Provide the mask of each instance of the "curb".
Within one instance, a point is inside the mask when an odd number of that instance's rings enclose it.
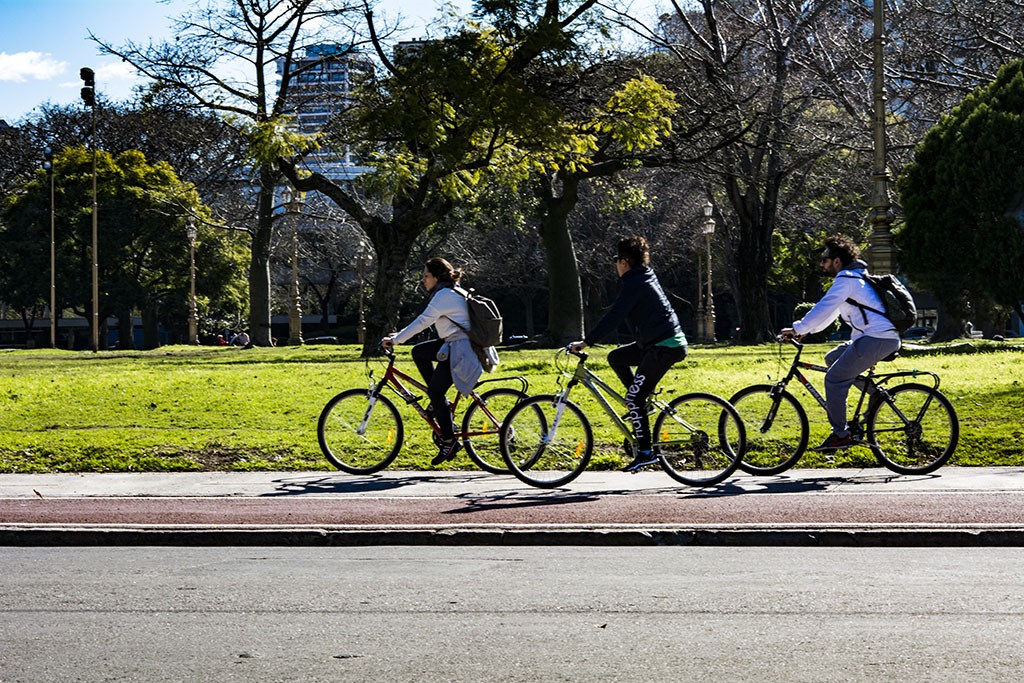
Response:
[[[426,546],[723,546],[744,547],[767,546],[809,547],[1024,547],[1024,528],[874,528],[870,527],[850,528],[544,528],[446,528],[380,529],[268,527],[176,527],[172,528],[86,527],[0,527],[0,546],[282,546],[315,547]]]

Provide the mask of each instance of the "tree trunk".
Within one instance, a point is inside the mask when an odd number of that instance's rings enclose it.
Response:
[[[161,342],[159,332],[159,325],[158,312],[156,304],[147,304],[142,310],[143,340],[143,348],[147,350],[155,349],[161,347]]]
[[[362,353],[363,357],[376,354],[378,341],[386,334],[402,328],[407,321],[401,321],[399,317],[403,298],[404,279],[412,245],[416,237],[423,230],[393,223],[378,231],[371,239],[377,254],[373,296],[364,312],[366,327],[366,333]]]
[[[119,331],[118,338],[118,349],[123,350],[130,350],[135,349],[133,333],[133,321],[131,309],[124,309],[118,315],[118,327]]]
[[[561,345],[583,338],[583,302],[579,272],[574,246],[567,222],[568,215],[575,207],[578,200],[578,179],[572,176],[560,176],[556,179],[561,181],[561,193],[549,183],[544,183],[542,200],[546,209],[540,221],[539,230],[548,266],[549,294],[548,334],[554,343]]]
[[[725,179],[729,200],[737,216],[739,238],[735,245],[733,281],[737,284],[734,292],[739,318],[739,332],[736,339],[738,344],[759,344],[773,339],[775,335],[768,305],[768,283],[773,260],[772,241],[778,192],[782,177],[776,168],[774,157],[768,160],[763,200],[754,184],[742,187],[743,182],[738,174],[732,174]],[[739,168],[749,167],[749,164],[739,163]]]
[[[269,170],[263,170],[260,175],[261,185],[258,198],[257,223],[252,242],[249,281],[250,303],[250,338],[254,346],[271,346],[271,248],[274,226],[273,222],[274,194],[276,179]]]

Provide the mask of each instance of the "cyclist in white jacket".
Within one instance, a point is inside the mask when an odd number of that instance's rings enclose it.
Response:
[[[856,377],[880,361],[889,358],[899,350],[901,342],[899,333],[886,316],[878,312],[884,310],[884,304],[863,276],[867,271],[867,265],[859,259],[860,249],[844,235],[835,235],[827,238],[820,265],[826,274],[834,276],[833,284],[823,298],[801,319],[781,331],[782,337],[799,337],[826,329],[839,316],[851,329],[851,339],[825,355],[825,362],[829,369],[825,376],[825,390],[828,418],[833,431],[815,451],[833,451],[851,446],[855,443],[847,427],[847,397]]]
[[[422,276],[423,287],[432,294],[427,307],[417,318],[399,332],[388,335],[381,340],[381,345],[388,349],[409,340],[433,325],[439,337],[413,346],[412,357],[424,379],[434,417],[441,431],[442,442],[438,455],[433,458],[432,465],[438,465],[454,458],[461,445],[454,437],[454,425],[446,397],[447,390],[454,384],[460,393],[467,395],[471,392],[482,374],[482,366],[464,330],[469,329],[470,323],[466,293],[456,286],[463,272],[442,258],[432,258],[426,263]]]

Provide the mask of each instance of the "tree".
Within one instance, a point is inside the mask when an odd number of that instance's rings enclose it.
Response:
[[[288,132],[288,117],[295,105],[288,97],[303,74],[318,67],[325,60],[340,57],[338,52],[297,65],[293,57],[301,47],[326,40],[344,43],[350,52],[358,50],[362,41],[351,19],[362,3],[339,0],[225,0],[192,10],[174,22],[176,40],[167,43],[144,45],[129,43],[119,49],[91,35],[103,52],[121,57],[160,86],[182,94],[192,105],[217,113],[246,140],[251,173],[247,181],[254,189],[251,260],[249,275],[251,339],[255,345],[271,345],[271,249],[275,227],[276,189],[282,178],[275,162],[279,155],[288,154],[299,144],[300,136]],[[242,64],[248,72],[244,78],[237,77]],[[279,76],[276,85],[271,76],[275,68]]]
[[[926,135],[898,182],[907,221],[895,238],[907,276],[939,298],[949,315],[940,317],[936,338],[958,337],[962,329],[960,322],[967,319],[969,304],[981,309],[991,302],[1018,309],[1024,298],[1024,193],[1024,61],[1014,62],[1001,69],[993,81],[970,95]]]
[[[168,163],[149,164],[139,151],[127,151],[115,156],[100,150],[96,155],[98,202],[101,211],[99,243],[100,320],[116,314],[129,333],[133,312],[141,311],[149,333],[145,343],[149,348],[160,344],[153,334],[160,321],[181,327],[187,302],[189,269],[186,227],[189,218],[202,222],[208,214],[192,185],[180,182]],[[56,247],[58,309],[71,308],[84,317],[91,308],[91,222],[92,154],[82,146],[60,149],[54,159],[55,174],[57,242]],[[50,181],[42,170],[4,204],[1,234],[6,248],[0,256],[0,288],[7,292],[11,304],[25,308],[49,301],[49,242]],[[238,266],[232,258],[231,242],[218,235],[207,238],[205,229],[199,249],[202,276],[196,285],[210,300],[222,300],[231,293],[230,280]],[[130,342],[131,334],[121,334],[122,345]],[[165,312],[176,313],[172,319]]]
[[[324,144],[355,145],[375,169],[351,185],[300,169],[298,157],[282,157],[279,166],[298,190],[322,192],[359,224],[376,251],[376,272],[364,351],[368,353],[383,332],[398,325],[404,277],[413,243],[452,212],[457,203],[471,201],[488,177],[500,177],[510,183],[523,181],[536,161],[523,151],[531,148],[572,145],[571,132],[559,124],[556,112],[527,86],[523,77],[542,55],[563,49],[571,41],[570,26],[597,1],[584,0],[564,9],[559,0],[549,0],[540,11],[533,0],[499,0],[479,4],[481,12],[514,13],[518,20],[504,30],[466,28],[437,41],[426,41],[396,52],[394,62],[386,56],[379,40],[375,47],[387,74],[366,84],[356,106],[336,122],[335,136]]]

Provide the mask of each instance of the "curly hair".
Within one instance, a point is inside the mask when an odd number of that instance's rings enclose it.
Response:
[[[823,258],[839,258],[845,267],[860,257],[860,249],[850,238],[842,234],[837,233],[826,238],[822,255]]]

